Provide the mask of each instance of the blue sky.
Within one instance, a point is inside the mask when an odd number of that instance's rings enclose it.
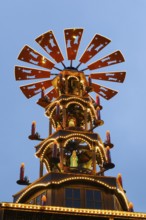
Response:
[[[146,158],[146,116],[146,88],[145,84],[146,78],[146,1],[144,0],[76,0],[72,1],[64,0],[59,1],[55,0],[33,0],[27,1],[21,0],[6,0],[0,2],[0,25],[1,29],[0,40],[0,53],[1,57],[0,74],[0,98],[1,102],[0,113],[0,147],[1,151],[0,166],[0,173],[1,177],[0,186],[0,201],[12,201],[12,195],[22,188],[15,183],[19,176],[19,169],[21,162],[25,162],[25,175],[29,176],[31,182],[38,178],[39,172],[39,161],[34,156],[34,147],[37,143],[26,138],[29,135],[32,121],[36,119],[37,125],[37,129],[43,138],[48,136],[48,121],[44,114],[44,109],[35,104],[37,98],[27,100],[18,87],[26,82],[19,83],[15,81],[14,74],[14,65],[26,65],[17,60],[17,56],[24,45],[27,44],[42,53],[42,49],[35,43],[34,39],[43,33],[49,30],[53,30],[63,53],[65,57],[65,48],[63,36],[63,29],[74,27],[82,27],[85,29],[78,57],[82,54],[87,45],[96,32],[113,40],[96,58],[100,58],[116,50],[121,50],[127,62],[103,69],[107,71],[118,70],[126,70],[127,76],[124,84],[108,83],[100,82],[103,84],[120,92],[110,101],[100,100],[103,107],[101,114],[104,121],[104,125],[96,130],[104,141],[106,129],[111,131],[111,139],[115,146],[111,151],[112,159],[116,166],[114,169],[106,173],[106,175],[115,176],[120,172],[123,177],[123,185],[127,192],[128,199],[134,204],[135,211],[146,212],[146,188]]]

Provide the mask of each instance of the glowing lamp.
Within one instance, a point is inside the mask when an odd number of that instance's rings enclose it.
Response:
[[[41,199],[42,201],[42,205],[46,205],[46,203],[47,199],[45,195],[43,195]]]
[[[133,205],[134,204],[130,202],[129,205],[129,210],[128,208],[129,212],[133,212],[134,210]]]

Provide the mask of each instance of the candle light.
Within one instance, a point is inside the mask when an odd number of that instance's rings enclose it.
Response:
[[[122,188],[123,188],[122,175],[120,174],[118,174],[117,178]]]
[[[98,106],[97,108],[97,119],[100,120],[101,120],[100,108]]]
[[[44,98],[45,96],[45,87],[42,87],[41,90],[41,98]]]
[[[42,201],[42,205],[46,205],[46,203],[47,199],[45,195],[43,195],[41,199]]]
[[[110,148],[108,145],[106,148],[106,150],[107,162],[110,163],[111,163],[111,159]]]
[[[20,180],[23,181],[24,181],[24,163],[22,163],[20,167]]]
[[[88,78],[89,86],[91,86],[92,82],[90,75]]]
[[[31,136],[35,136],[36,132],[36,122],[34,120],[32,123]]]
[[[99,95],[96,95],[96,103],[98,107],[100,104],[100,99]]]
[[[106,141],[109,145],[111,142],[110,135],[110,131],[108,131],[110,130],[106,131]]]
[[[127,211],[132,212],[134,211],[133,205],[134,204],[130,202],[129,205],[129,210]]]

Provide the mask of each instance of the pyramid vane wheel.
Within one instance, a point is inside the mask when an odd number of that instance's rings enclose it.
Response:
[[[100,84],[101,80],[111,83],[123,83],[126,75],[125,71],[107,71],[98,72],[97,69],[109,67],[124,62],[124,58],[122,54],[118,49],[91,63],[92,58],[94,57],[107,47],[111,40],[99,34],[95,34],[80,57],[76,67],[74,62],[77,58],[84,31],[83,28],[69,28],[64,30],[63,34],[68,64],[66,65],[65,59],[54,32],[50,30],[37,37],[35,40],[42,51],[41,55],[38,51],[25,44],[18,56],[19,60],[28,64],[30,66],[15,66],[15,79],[18,81],[29,81],[25,85],[21,85],[20,88],[24,95],[28,98],[38,97],[37,104],[44,108],[46,117],[48,118],[49,124],[48,134],[46,138],[42,138],[37,130],[36,121],[32,122],[30,135],[27,137],[31,140],[39,141],[39,143],[35,148],[35,156],[40,159],[39,179],[23,190],[15,195],[16,203],[22,203],[33,204],[33,202],[40,206],[37,200],[43,198],[41,206],[46,205],[49,207],[56,205],[57,209],[64,204],[68,206],[68,201],[73,201],[75,207],[79,207],[74,202],[74,191],[72,191],[83,187],[81,199],[87,199],[87,189],[93,190],[95,198],[100,195],[96,193],[101,191],[101,199],[106,200],[105,196],[108,192],[107,199],[113,203],[113,199],[117,198],[118,194],[121,202],[123,197],[124,204],[129,203],[125,201],[124,190],[117,186],[116,181],[113,177],[104,177],[104,172],[115,167],[111,157],[111,151],[114,146],[112,142],[109,130],[106,133],[106,140],[103,142],[98,133],[93,130],[104,124],[101,115],[102,106],[100,101],[100,97],[109,100],[119,92]],[[24,165],[20,170],[20,179],[17,183],[23,185],[30,185],[29,181],[24,176]],[[64,196],[70,187],[73,196],[70,200],[70,196],[65,200]],[[115,202],[115,210],[119,209],[121,211],[120,203]],[[50,194],[50,189],[54,196],[53,200],[48,197]],[[93,203],[94,209],[102,209],[106,207],[97,207]],[[58,192],[62,199],[58,204]],[[89,94],[93,92],[96,97],[95,99]],[[44,165],[48,173],[44,172]],[[81,208],[93,208],[90,206]],[[111,208],[110,204],[107,210]],[[80,66],[84,65],[84,69]]]
[[[77,67],[73,67],[73,60],[75,60],[80,46],[83,34],[84,28],[70,28],[64,30],[64,35],[67,58],[71,62],[68,68],[64,63],[64,57],[52,29],[36,38],[36,41],[44,51],[44,55],[41,54],[34,49],[27,45],[24,46],[20,53],[18,57],[19,60],[27,63],[33,67],[17,66],[15,68],[15,77],[17,81],[22,80],[35,80],[35,82],[20,87],[21,90],[28,99],[34,96],[42,93],[42,86],[44,89],[44,94],[46,95],[40,97],[37,103],[43,107],[45,107],[51,100],[60,96],[61,95],[69,93],[71,94],[71,86],[76,85],[75,84],[82,87],[82,91],[78,92],[78,94],[74,92],[77,95],[84,95],[90,92],[94,92],[108,100],[117,94],[117,91],[99,84],[93,83],[92,80],[99,80],[111,82],[116,82],[121,83],[124,81],[126,73],[125,71],[98,72],[87,74],[85,74],[86,69],[87,71],[94,70],[124,62],[124,58],[122,54],[119,50],[111,53],[108,55],[94,62],[87,64],[87,68],[81,69],[82,64],[86,65],[89,61],[109,44],[111,40],[99,34],[95,34],[80,58],[79,59],[79,63]],[[76,71],[76,76],[74,75],[74,79],[81,81],[81,85],[75,81],[71,83],[67,75],[73,76],[72,72],[67,74],[63,71],[67,70]],[[62,66],[62,68],[59,68],[56,66],[59,62]],[[48,54],[54,61],[52,61],[47,58]],[[40,68],[33,68],[34,65]],[[40,81],[45,78],[45,81]],[[45,96],[46,104],[44,98]]]

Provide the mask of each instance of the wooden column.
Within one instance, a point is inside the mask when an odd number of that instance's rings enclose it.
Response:
[[[87,107],[84,111],[84,116],[85,126],[85,130],[87,130]]]
[[[40,166],[39,175],[40,179],[43,175],[43,163],[44,162],[40,161]]]
[[[68,94],[68,80],[66,76],[65,81],[65,94]]]
[[[67,128],[66,127],[67,118],[66,115],[66,106],[63,106],[63,129]]]
[[[49,121],[49,137],[52,133],[52,123],[50,118]]]
[[[92,130],[92,119],[90,119],[90,130]]]
[[[62,146],[62,144],[60,144],[60,168],[62,172],[64,169],[63,161],[64,157],[64,150]]]
[[[80,88],[79,93],[80,97],[84,96],[83,95],[83,90],[84,89]]]
[[[92,151],[92,155],[93,169],[93,174],[96,174],[96,154],[94,145]]]
[[[78,81],[78,95],[80,95],[80,81]]]

